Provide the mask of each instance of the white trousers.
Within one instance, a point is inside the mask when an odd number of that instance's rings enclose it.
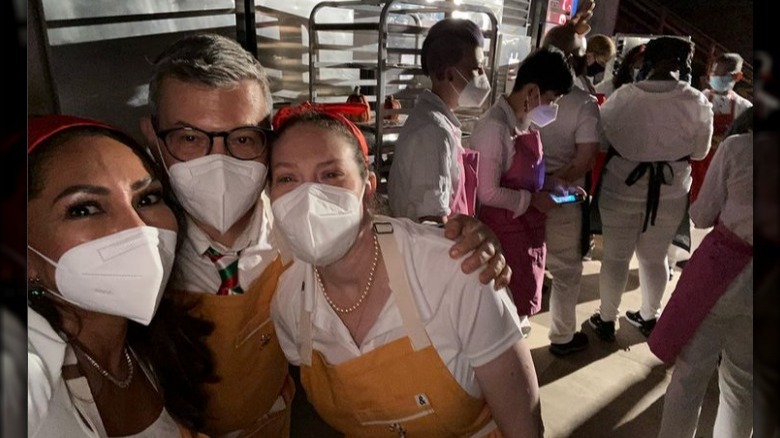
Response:
[[[601,303],[600,312],[601,319],[605,321],[615,321],[618,315],[620,302],[627,282],[630,261],[635,251],[639,264],[639,275],[642,303],[640,310],[641,317],[646,320],[657,318],[660,314],[661,300],[669,279],[668,275],[667,252],[684,215],[687,204],[686,197],[660,200],[655,225],[648,224],[647,231],[642,232],[646,208],[645,202],[631,202],[619,199],[602,190],[599,205],[602,223],[603,241],[603,254],[599,282]]]
[[[582,207],[578,204],[571,204],[555,208],[546,213],[547,217],[546,222],[547,268],[553,276],[549,302],[549,308],[551,320],[549,336],[551,343],[566,343],[572,340],[577,327],[576,314],[576,307],[579,295],[583,268],[580,240],[580,235],[582,224]]]
[[[659,437],[693,438],[696,430],[703,399],[713,372],[717,369],[720,395],[712,438],[750,438],[753,427],[753,264],[752,260],[715,305],[694,336],[677,358],[671,380],[666,392],[662,419]]]

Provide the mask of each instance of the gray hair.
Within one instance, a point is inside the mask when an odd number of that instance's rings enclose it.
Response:
[[[728,72],[732,74],[740,72],[742,70],[743,62],[743,58],[739,54],[735,53],[723,53],[715,59],[714,64],[722,65],[728,68]]]
[[[153,118],[158,116],[161,85],[165,78],[171,77],[187,82],[201,83],[213,87],[229,87],[243,80],[250,79],[256,80],[260,84],[269,115],[272,113],[273,102],[265,70],[258,60],[235,40],[216,34],[198,34],[182,38],[164,50],[153,63],[153,73],[149,86],[149,108]]]

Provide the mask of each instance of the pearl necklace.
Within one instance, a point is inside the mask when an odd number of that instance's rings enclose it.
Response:
[[[102,368],[92,357],[79,347],[74,347],[84,355],[87,360],[99,373],[116,386],[122,389],[126,389],[130,384],[134,376],[134,367],[127,346],[124,349],[124,354],[128,368],[128,375],[124,380],[120,380],[111,375],[108,371]]]
[[[375,272],[378,263],[379,251],[379,246],[376,234],[373,234],[374,256],[372,264],[369,273],[368,281],[363,292],[357,301],[352,306],[346,307],[341,307],[335,304],[327,293],[319,271],[315,266],[314,270],[315,274],[318,283],[328,304],[337,312],[344,314],[352,312],[362,305],[370,290],[373,284]]]

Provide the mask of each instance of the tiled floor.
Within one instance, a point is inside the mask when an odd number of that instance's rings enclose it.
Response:
[[[549,353],[547,298],[546,293],[542,311],[531,318],[532,330],[528,338],[535,364],[541,390],[542,412],[547,438],[608,438],[612,437],[647,438],[656,437],[661,416],[665,389],[671,377],[672,368],[665,365],[650,352],[643,337],[636,328],[628,323],[624,316],[619,319],[615,343],[605,343],[599,340],[587,324],[587,318],[599,307],[598,282],[600,247],[598,239],[594,260],[585,262],[581,294],[577,311],[582,330],[591,338],[588,350],[560,359]],[[324,429],[319,419],[304,399],[303,391],[299,389],[292,427],[292,437],[329,437],[338,435]],[[714,377],[704,401],[697,437],[710,438],[718,396],[716,381]],[[627,288],[622,300],[621,311],[638,309],[641,299],[638,284],[637,263],[633,259]],[[679,267],[665,294],[663,304],[667,301],[679,276]],[[691,230],[694,248],[705,234],[699,230]]]
[[[598,438],[617,437],[645,438],[657,436],[663,405],[663,396],[671,376],[672,368],[665,365],[649,351],[643,335],[622,316],[618,323],[615,343],[604,343],[597,338],[587,323],[587,319],[599,306],[598,283],[600,246],[598,242],[594,261],[585,262],[580,300],[577,309],[578,318],[583,330],[591,338],[588,350],[563,358],[557,358],[548,351],[549,342],[547,338],[549,323],[545,297],[544,310],[532,318],[533,329],[528,339],[530,343],[541,390],[542,410],[546,431],[545,436],[550,438],[565,437]],[[716,379],[713,379],[704,402],[697,437],[710,437],[718,398]],[[621,312],[638,309],[641,302],[636,261],[633,259],[627,287],[622,299]],[[667,302],[680,273],[678,268],[664,296],[663,304]],[[700,242],[705,232],[693,230],[694,247]]]

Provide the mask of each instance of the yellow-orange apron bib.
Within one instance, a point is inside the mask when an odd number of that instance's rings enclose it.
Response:
[[[240,295],[218,296],[214,294],[187,292],[188,298],[196,302],[193,313],[215,323],[215,329],[206,341],[213,354],[218,382],[205,385],[209,397],[204,432],[215,437],[241,430],[240,437],[289,437],[290,409],[295,389],[294,384],[288,373],[288,363],[280,347],[270,315],[270,305],[280,277],[286,268],[278,257],[264,271],[245,293]],[[284,401],[284,408],[278,408],[280,396]]]
[[[471,396],[462,389],[442,360],[428,337],[411,293],[400,253],[392,233],[392,225],[385,223],[375,224],[393,295],[400,312],[408,337],[402,338],[338,365],[330,365],[319,351],[312,352],[311,315],[303,308],[301,320],[301,380],[309,400],[324,420],[348,437],[443,437],[500,436],[485,401]]]

